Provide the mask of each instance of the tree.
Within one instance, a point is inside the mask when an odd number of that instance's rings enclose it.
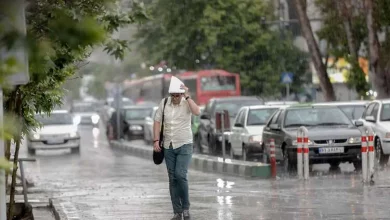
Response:
[[[23,37],[21,33],[15,30],[1,31],[0,39],[1,45],[5,45],[7,49],[12,49],[13,45],[19,41],[27,46],[29,53],[29,62],[30,82],[26,85],[5,89],[5,102],[4,107],[6,112],[13,113],[17,116],[17,122],[21,127],[12,138],[16,144],[14,155],[14,168],[12,174],[12,179],[10,197],[10,204],[7,214],[9,219],[13,219],[13,209],[17,167],[18,156],[22,134],[29,135],[31,130],[40,125],[34,119],[35,113],[50,113],[55,106],[61,104],[63,92],[62,84],[69,78],[74,75],[79,63],[89,56],[92,49],[97,46],[104,46],[106,52],[120,59],[124,57],[124,51],[127,47],[127,41],[110,38],[112,33],[122,26],[134,22],[138,19],[145,18],[143,10],[138,4],[134,3],[131,11],[126,13],[119,12],[115,6],[115,0],[105,0],[65,1],[59,0],[55,1],[38,0],[30,1],[27,9],[27,37]],[[10,142],[7,142],[6,157],[10,160]]]
[[[355,89],[360,97],[365,97],[369,87],[363,69],[359,62],[361,56],[359,53],[364,47],[364,42],[367,35],[367,31],[365,27],[365,19],[362,15],[362,5],[357,3],[356,1],[348,0],[344,1],[328,0],[317,0],[316,5],[320,10],[322,14],[324,22],[323,23],[323,27],[317,32],[319,39],[327,42],[328,46],[328,55],[333,57],[337,60],[341,58],[345,59],[352,65],[349,73],[347,76],[347,85]]]
[[[240,73],[243,90],[251,94],[269,96],[280,98],[283,86],[280,82],[281,72],[285,71],[294,72],[295,76],[293,90],[297,91],[300,86],[306,82],[307,68],[306,55],[294,47],[290,38],[280,39],[280,33],[269,26],[260,21],[264,20],[269,21],[274,20],[272,4],[266,1],[258,0],[249,1],[241,0],[230,0],[222,1],[214,0],[208,1],[204,0],[180,2],[169,0],[159,0],[150,6],[151,14],[155,15],[151,21],[141,27],[137,35],[140,42],[140,51],[152,62],[157,63],[164,59],[171,66],[175,66],[179,69],[189,69],[194,70],[199,69],[220,68],[233,72]],[[284,66],[281,57],[286,57]],[[284,56],[287,54],[291,54],[298,57]]]
[[[390,98],[390,33],[389,29],[390,21],[390,5],[389,1],[383,0],[365,0],[366,18],[368,33],[368,43],[370,62],[370,67],[372,79],[378,94],[378,98]],[[380,33],[384,34],[384,40],[380,41],[378,36]]]
[[[330,81],[327,71],[326,67],[322,60],[322,56],[312,30],[310,22],[306,12],[306,9],[304,0],[294,0],[294,4],[297,11],[298,16],[304,38],[305,38],[310,52],[312,60],[317,72],[320,83],[320,87],[324,93],[324,97],[326,101],[335,101],[336,98],[333,87]]]
[[[386,75],[390,70],[385,66],[388,66],[389,48],[389,32],[387,28],[390,23],[390,5],[388,1],[384,0],[367,1],[365,0],[347,0],[343,1],[329,0],[317,0],[316,4],[320,9],[323,15],[324,21],[324,25],[318,33],[319,38],[326,41],[330,47],[328,51],[330,55],[339,58],[344,58],[352,64],[351,73],[348,77],[348,85],[353,86],[360,96],[366,96],[369,86],[366,81],[365,75],[359,63],[359,57],[364,57],[370,59],[370,77],[378,93],[378,97],[389,97],[389,82]],[[335,5],[337,6],[335,11]]]

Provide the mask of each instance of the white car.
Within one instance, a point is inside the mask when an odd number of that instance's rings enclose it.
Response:
[[[85,102],[79,102],[77,103],[73,103],[71,110],[71,112],[75,115],[75,119],[79,125],[91,125],[95,127],[98,127],[100,119],[100,117],[96,109],[93,104]]]
[[[72,114],[65,110],[59,110],[51,112],[50,115],[37,114],[35,117],[42,125],[42,127],[37,129],[28,136],[27,141],[28,153],[35,154],[36,150],[61,149],[71,149],[72,153],[79,153],[80,147],[80,137],[77,126],[77,120],[75,120]]]
[[[145,116],[144,125],[144,141],[148,144],[152,143],[153,141],[153,133],[154,115],[155,115],[158,108],[158,106],[155,106],[151,112],[146,118]]]
[[[364,126],[368,126],[372,128],[375,134],[374,140],[375,152],[376,158],[380,165],[382,166],[387,164],[389,160],[390,150],[390,99],[386,100],[376,100],[370,103],[366,108],[363,114],[362,119]]]
[[[243,160],[247,160],[247,157],[254,153],[262,153],[262,136],[263,128],[271,115],[282,106],[279,105],[277,106],[255,105],[257,106],[246,106],[241,108],[238,112],[233,124],[232,130],[230,134],[230,140],[231,148],[230,155],[233,159],[235,155],[242,156]]]

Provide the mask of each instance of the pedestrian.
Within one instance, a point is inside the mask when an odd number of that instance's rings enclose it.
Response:
[[[169,91],[170,96],[162,100],[155,115],[154,122],[154,151],[159,152],[163,150],[169,179],[169,187],[174,216],[171,220],[181,220],[182,216],[186,220],[190,220],[189,208],[190,208],[189,194],[187,174],[193,151],[193,137],[191,127],[191,114],[198,115],[200,114],[200,110],[198,106],[191,98],[189,94],[189,89],[177,78],[172,75],[168,93]],[[163,133],[163,149],[160,149],[160,132],[163,115],[164,115],[164,119],[163,124],[164,128]],[[163,102],[167,99],[165,103]]]

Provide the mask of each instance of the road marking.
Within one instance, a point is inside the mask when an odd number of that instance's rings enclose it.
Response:
[[[78,212],[76,208],[73,204],[74,203],[67,202],[63,202],[65,203],[60,203],[60,207],[61,206],[63,211],[69,220],[70,219],[80,219]]]

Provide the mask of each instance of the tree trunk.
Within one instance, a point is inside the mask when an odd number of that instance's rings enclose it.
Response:
[[[13,220],[13,216],[14,214],[13,210],[15,203],[15,191],[17,175],[18,166],[17,168],[18,162],[18,157],[20,145],[20,137],[17,141],[16,139],[16,145],[14,158],[13,165],[12,178],[10,194],[10,202],[7,217],[8,215],[8,220]]]
[[[21,139],[22,131],[21,133],[21,128],[17,128],[19,129],[14,139],[16,143],[14,155],[13,166],[12,175],[12,179],[10,193],[10,199],[9,206],[7,212],[8,220],[12,220],[14,212],[13,211],[15,200],[15,191],[17,174],[18,166],[19,152]],[[14,113],[15,112],[20,122],[21,122],[22,116],[22,103],[21,92],[19,91],[16,96]]]
[[[377,33],[378,28],[376,26],[373,15],[374,11],[373,6],[373,0],[365,0],[366,14],[366,18],[368,33],[369,50],[370,64],[370,72],[371,72],[370,76],[374,85],[374,88],[378,94],[377,99],[381,99],[390,97],[390,85],[388,81],[390,81],[390,76],[388,77],[386,76],[385,69],[381,66],[380,59],[380,45]]]
[[[322,57],[317,43],[314,36],[310,23],[309,19],[304,8],[305,8],[304,2],[301,0],[294,0],[294,4],[296,8],[300,23],[302,29],[302,33],[307,43],[311,57],[317,72],[319,79],[321,89],[324,93],[324,97],[326,101],[335,101],[336,98],[333,87],[328,76],[326,68],[322,61]]]
[[[5,143],[5,156],[8,161],[10,160],[11,152],[11,140],[4,141]],[[8,187],[8,177],[9,175],[7,171],[6,176],[6,185],[4,186]]]

